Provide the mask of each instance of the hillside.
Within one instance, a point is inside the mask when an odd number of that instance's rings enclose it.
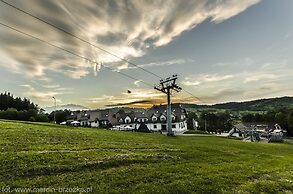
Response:
[[[293,97],[281,97],[279,98],[272,98],[255,100],[251,101],[237,102],[231,102],[218,104],[210,105],[204,105],[188,104],[184,104],[182,105],[186,108],[205,109],[209,108],[218,109],[224,109],[237,110],[242,111],[240,110],[247,111],[264,111],[273,109],[278,108],[289,107],[293,107]]]
[[[73,111],[80,110],[86,110],[89,108],[80,105],[72,104],[68,104],[64,105],[58,105],[56,109],[59,110],[65,110],[65,109]],[[55,110],[55,107],[53,106],[49,106],[51,107],[46,107],[44,108],[45,112],[50,113]]]
[[[26,188],[72,188],[89,189],[94,193],[189,193],[193,192],[202,193],[289,193],[293,190],[292,182],[293,178],[293,146],[288,144],[276,144],[246,143],[235,140],[211,136],[168,137],[160,135],[113,131],[85,128],[75,128],[48,124],[4,121],[0,121],[0,142],[1,146],[0,163],[0,188],[9,189],[13,194],[19,187]]]
[[[202,105],[183,103],[179,103],[181,104],[183,108],[192,109],[227,109],[239,111],[265,111],[277,108],[289,107],[293,107],[293,97],[280,97],[280,98],[258,99],[258,100],[239,102],[233,102],[223,103],[211,105]],[[89,108],[79,105],[72,104],[69,104],[65,105],[61,105],[57,107],[57,110],[65,110],[65,109],[74,111],[79,110],[86,110]],[[122,107],[119,107],[115,108],[108,108],[115,111],[122,110],[126,112],[136,111],[140,111],[143,109],[139,108]],[[47,113],[54,111],[55,107],[51,106],[52,107],[46,107],[44,108]]]

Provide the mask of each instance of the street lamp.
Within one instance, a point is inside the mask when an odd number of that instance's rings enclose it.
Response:
[[[207,127],[206,116],[206,112],[205,114],[205,131],[207,131]]]
[[[52,97],[54,100],[54,109],[55,107],[54,114],[54,123],[56,123],[56,98],[54,96]]]

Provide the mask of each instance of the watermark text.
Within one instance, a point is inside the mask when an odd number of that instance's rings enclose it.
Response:
[[[91,187],[84,188],[80,187],[15,187],[3,186],[0,191],[3,193],[91,193],[93,192],[93,188]]]

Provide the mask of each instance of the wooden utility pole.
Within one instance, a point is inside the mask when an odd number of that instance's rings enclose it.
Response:
[[[179,92],[183,89],[176,84],[177,76],[178,75],[174,75],[171,77],[169,77],[165,79],[160,80],[160,84],[154,87],[154,89],[155,89],[166,94],[167,96],[167,135],[170,136],[174,136],[174,132],[172,131],[172,127],[171,104],[171,100],[170,96],[172,91]]]

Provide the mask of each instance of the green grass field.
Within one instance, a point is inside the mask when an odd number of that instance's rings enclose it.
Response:
[[[112,131],[96,129],[64,127],[50,124],[2,121],[0,123],[0,164],[1,168],[0,179],[0,189],[6,188],[27,187],[33,188],[48,187],[52,188],[67,187],[92,188],[93,193],[235,193],[293,193],[293,144],[246,143],[236,140],[210,136],[167,137],[162,135]]]

